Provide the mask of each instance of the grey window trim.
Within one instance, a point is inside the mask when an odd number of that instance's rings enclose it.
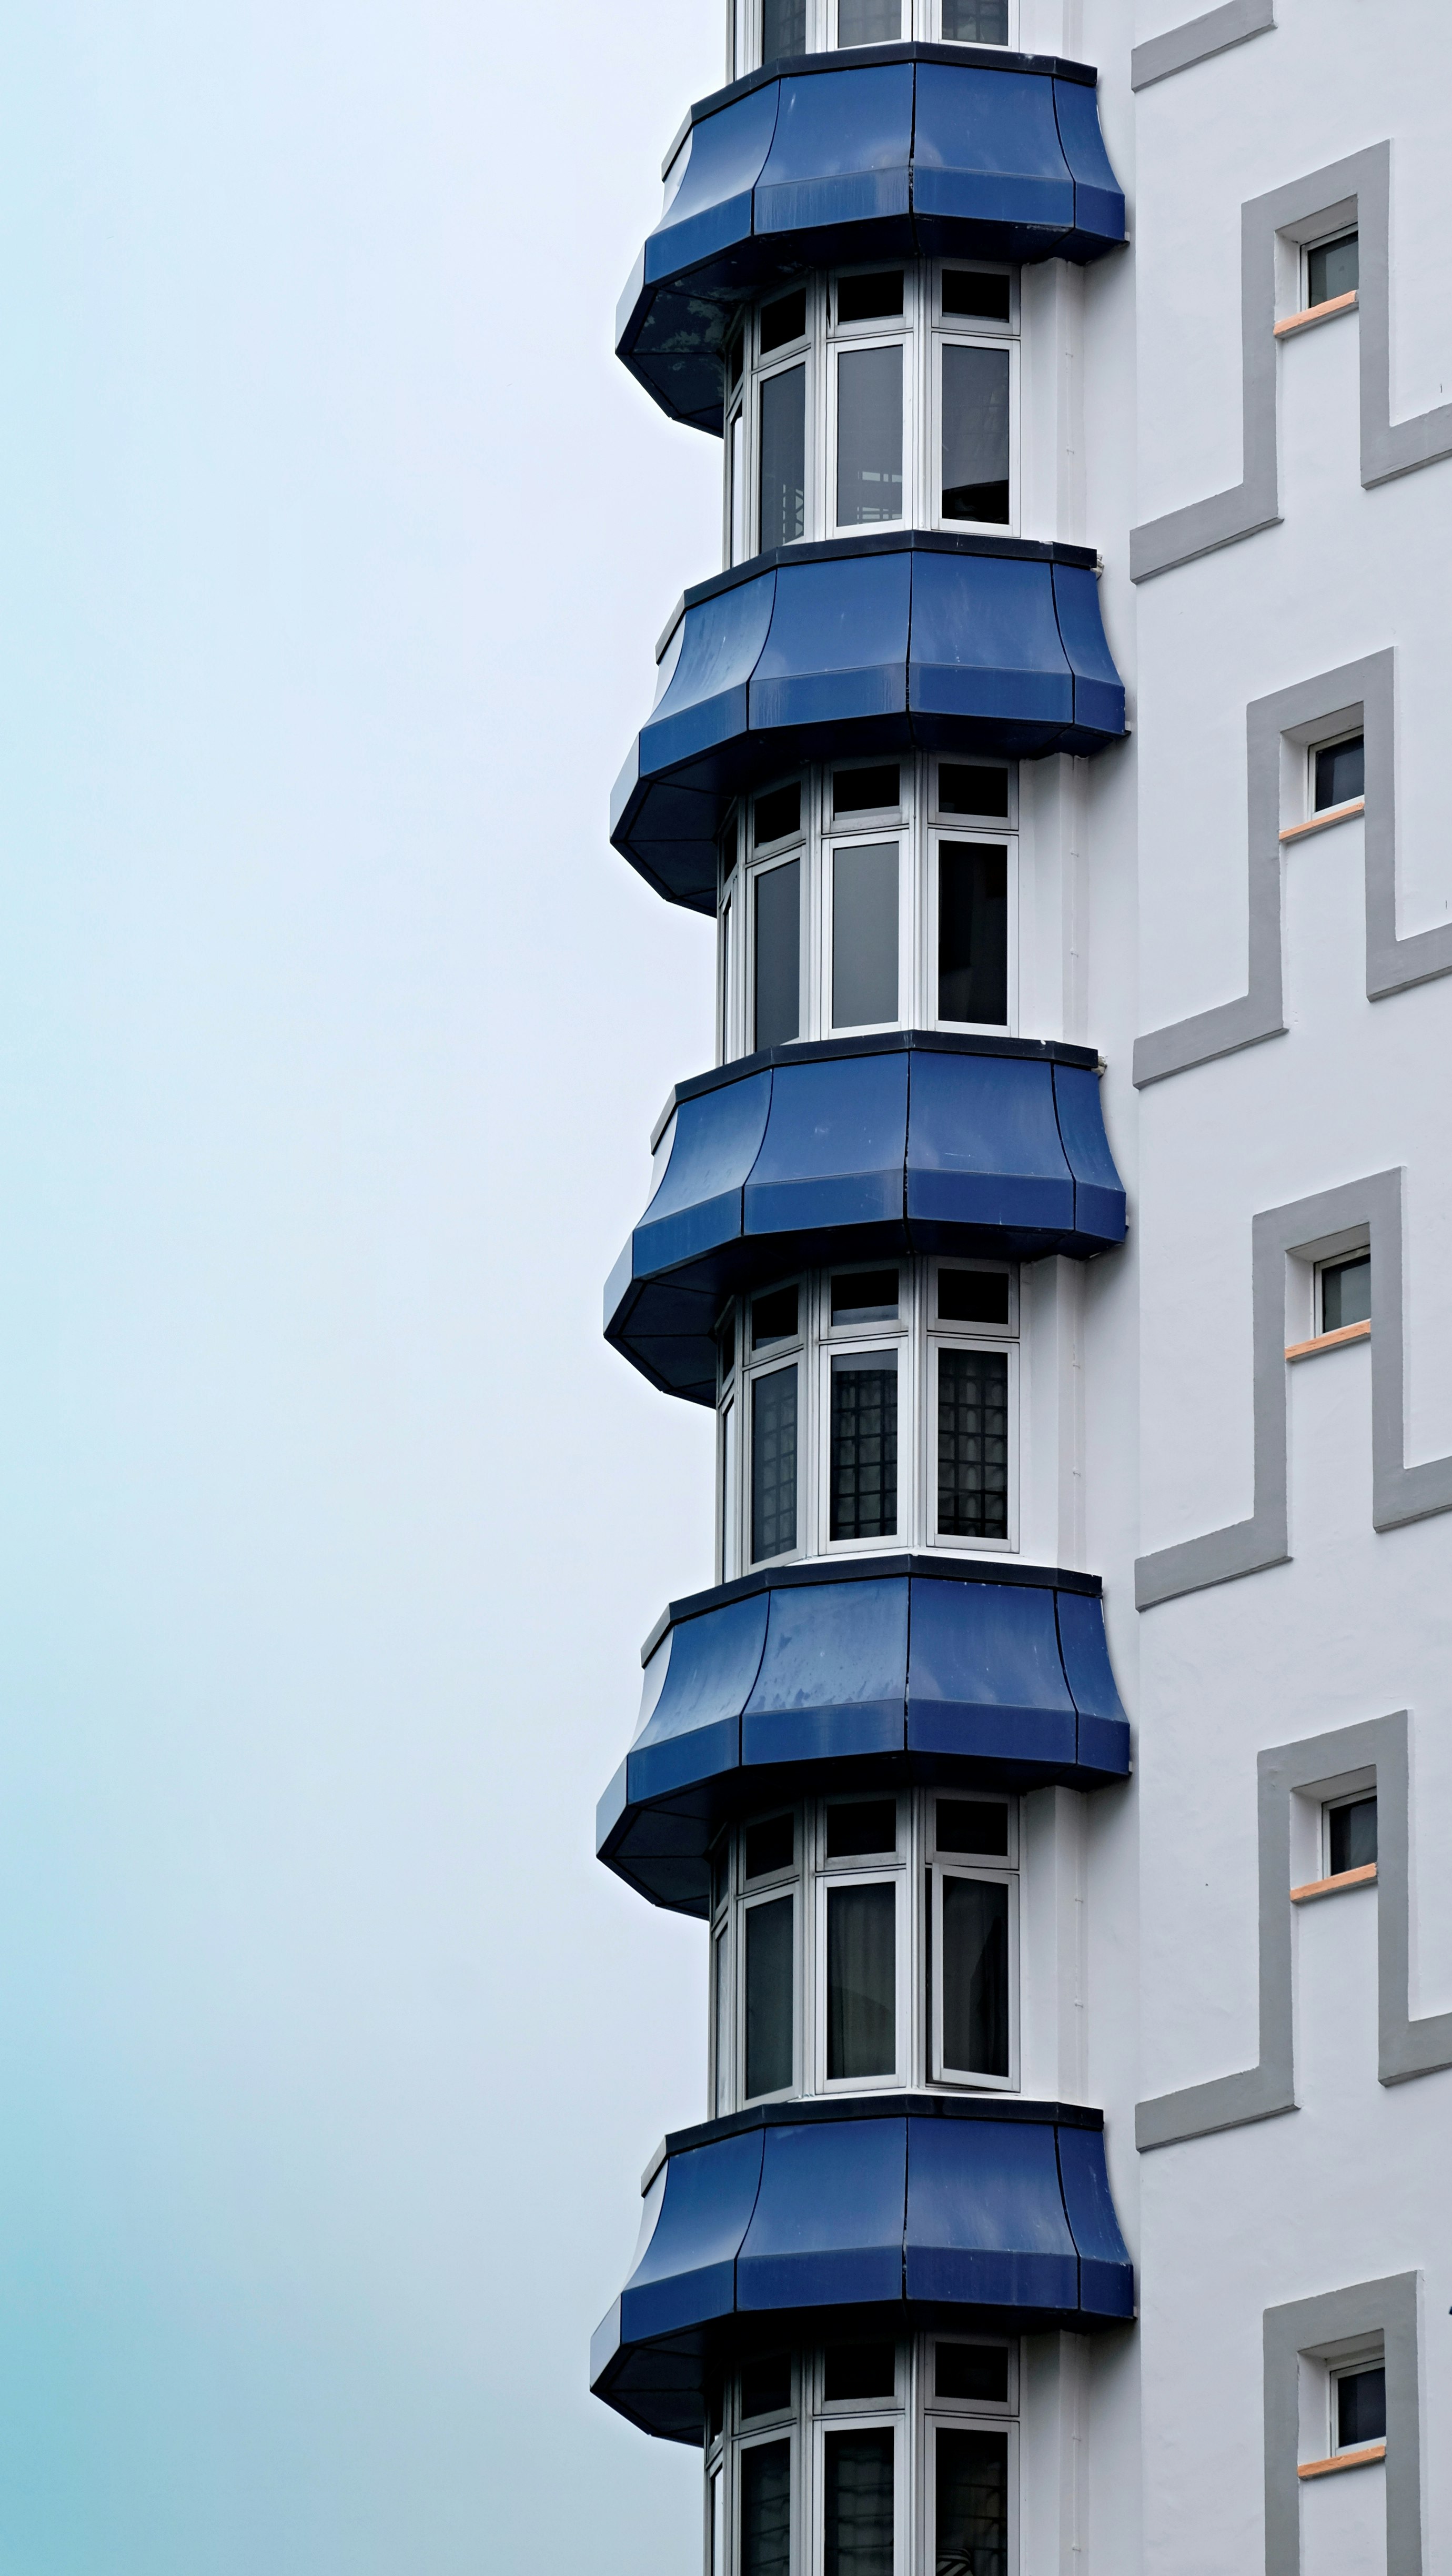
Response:
[[[1386,2087],[1452,2066],[1452,2012],[1410,2017],[1411,1902],[1410,1789],[1411,1752],[1409,1714],[1403,1710],[1259,1753],[1257,1766],[1258,1850],[1259,2052],[1256,2066],[1141,2102],[1136,2109],[1136,2144],[1141,2153],[1295,2110],[1295,1939],[1291,1902],[1291,1800],[1294,1795],[1334,1796],[1349,1777],[1374,1771],[1377,1802],[1378,2081]]]
[[[1283,990],[1283,854],[1281,842],[1281,742],[1287,737],[1311,742],[1320,726],[1361,721],[1366,746],[1365,853],[1366,990],[1372,1002],[1387,998],[1452,971],[1452,924],[1402,936],[1397,933],[1395,783],[1395,649],[1390,647],[1247,704],[1248,989],[1239,997],[1150,1032],[1135,1042],[1132,1079],[1139,1089],[1286,1031]]]
[[[1274,0],[1228,0],[1222,5],[1134,48],[1131,59],[1131,88],[1137,92],[1274,28]]]
[[[1360,235],[1360,480],[1367,489],[1452,455],[1452,404],[1442,404],[1402,422],[1390,420],[1390,141],[1384,141],[1241,206],[1243,476],[1237,486],[1144,523],[1131,532],[1131,581],[1138,583],[1275,524],[1280,520],[1277,439],[1279,368],[1275,324],[1277,235],[1307,241],[1319,226],[1355,225]]]
[[[1318,2358],[1336,2344],[1380,2331],[1384,2341],[1387,2403],[1386,2486],[1386,2576],[1423,2576],[1421,2451],[1420,2446],[1419,2346],[1420,2274],[1408,2272],[1268,2308],[1263,2313],[1265,2533],[1265,2576],[1300,2576],[1299,2379],[1301,2357]]]
[[[1404,1172],[1398,1167],[1255,1215],[1252,1222],[1253,1506],[1250,1518],[1150,1553],[1136,1562],[1136,1606],[1141,1610],[1289,1561],[1286,1323],[1286,1260],[1294,1255],[1311,1261],[1334,1248],[1331,1238],[1364,1227],[1369,1231],[1373,1327],[1370,1344],[1372,1384],[1372,1524],[1381,1533],[1452,1508],[1452,1455],[1410,1465],[1405,1462],[1405,1393],[1403,1231]]]

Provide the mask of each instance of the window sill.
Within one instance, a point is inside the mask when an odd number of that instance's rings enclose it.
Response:
[[[1279,340],[1298,334],[1338,315],[1356,308],[1359,300],[1358,290],[1353,289],[1342,295],[1305,309],[1274,324],[1274,336]]]
[[[1290,1890],[1290,1901],[1294,1904],[1305,1903],[1349,1889],[1374,1883],[1377,1878],[1377,1864],[1373,1863],[1312,1882],[1305,1883]]]
[[[1323,810],[1303,822],[1283,828],[1279,833],[1279,840],[1282,845],[1293,842],[1364,814],[1366,801],[1362,796]]]
[[[1299,2464],[1297,2473],[1300,2480],[1308,2480],[1328,2474],[1383,2462],[1386,2456],[1385,2440],[1351,2451],[1346,2451],[1318,2461]]]
[[[1286,1362],[1296,1362],[1357,1342],[1369,1340],[1371,1333],[1371,1321],[1366,1319],[1293,1345],[1286,1346],[1285,1355]]]

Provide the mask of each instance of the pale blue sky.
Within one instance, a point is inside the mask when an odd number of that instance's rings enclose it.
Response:
[[[0,49],[0,656],[0,2576],[690,2575],[700,2542],[695,2458],[640,2438],[585,2394],[587,2339],[628,2266],[641,2165],[661,2130],[703,2110],[700,1930],[653,1914],[593,1864],[593,1806],[631,1731],[641,1637],[666,1597],[709,1580],[709,1424],[653,1395],[599,1341],[600,1285],[643,1198],[649,1123],[671,1079],[709,1060],[709,932],[650,897],[605,844],[607,791],[651,694],[651,643],[677,591],[715,564],[717,450],[662,421],[610,356],[613,304],[659,201],[657,165],[686,103],[721,77],[718,0],[521,11],[443,0],[55,0],[11,11]]]

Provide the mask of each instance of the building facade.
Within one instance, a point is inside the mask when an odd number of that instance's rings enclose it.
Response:
[[[722,568],[684,592],[661,637],[654,703],[615,791],[611,840],[657,891],[715,925],[716,1031],[657,1125],[652,1189],[605,1293],[606,1336],[657,1391],[716,1414],[716,1565],[645,1640],[638,1730],[599,1808],[599,1856],[649,1902],[700,1918],[710,2097],[646,2166],[637,2258],[591,2353],[595,2391],[647,2433],[700,2449],[706,2576],[1229,2576],[1422,2576],[1452,2554],[1452,2288],[1452,1892],[1432,1857],[1452,1802],[1452,1366],[1446,1329],[1452,857],[1434,811],[1448,645],[1437,606],[1452,504],[1443,18],[1351,0],[1236,0],[1191,19],[1149,0],[733,0],[724,87],[692,108],[664,162],[664,206],[620,304],[617,351],[656,404],[722,446]]]

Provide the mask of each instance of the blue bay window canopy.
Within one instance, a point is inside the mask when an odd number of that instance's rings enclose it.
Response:
[[[809,268],[919,255],[1030,262],[1054,256],[1085,264],[1124,243],[1124,200],[1101,138],[1094,70],[1061,60],[928,44],[897,44],[776,62],[693,106],[670,176],[673,192],[620,300],[616,324],[617,355],[670,417],[719,435],[722,425],[722,353],[734,307]]]
[[[794,1269],[913,1252],[1032,1260],[1057,1252],[1085,1259],[1124,1241],[1126,1201],[1105,1134],[1094,1052],[1064,1043],[904,1031],[877,1037],[800,1043],[745,1057],[677,1087],[656,1158],[661,1177],[605,1288],[605,1336],[659,1389],[710,1405],[716,1396],[714,1324],[726,1294],[747,1292]]]
[[[613,791],[610,836],[614,845],[664,898],[712,915],[718,900],[718,840],[732,799],[805,761],[909,750],[974,751],[1012,759],[1062,751],[1091,755],[1125,734],[1125,694],[1102,627],[1094,555],[1086,548],[991,536],[900,530],[774,548],[688,590],[662,658],[661,692]]]
[[[1129,1732],[1109,1661],[1098,1578],[1074,1572],[901,1553],[848,1562],[769,1568],[673,1604],[647,1644],[641,1720],[629,1752],[597,1809],[598,1857],[656,1905],[703,1918],[710,1912],[709,1848],[723,1821],[754,1806],[845,1788],[977,1783],[1025,1790],[1057,1783],[1091,1790],[1128,1777]]]
[[[1061,2328],[1084,2332],[1127,2323],[1134,2315],[1133,2271],[1110,2196],[1100,2111],[1051,2103],[901,2093],[851,2101],[775,2103],[672,2135],[648,2189],[640,2249],[630,2279],[591,2342],[591,2389],[647,2432],[688,2443],[702,2440],[711,2377],[752,2347],[861,2329],[879,2335],[971,2327],[1018,2333]]]

